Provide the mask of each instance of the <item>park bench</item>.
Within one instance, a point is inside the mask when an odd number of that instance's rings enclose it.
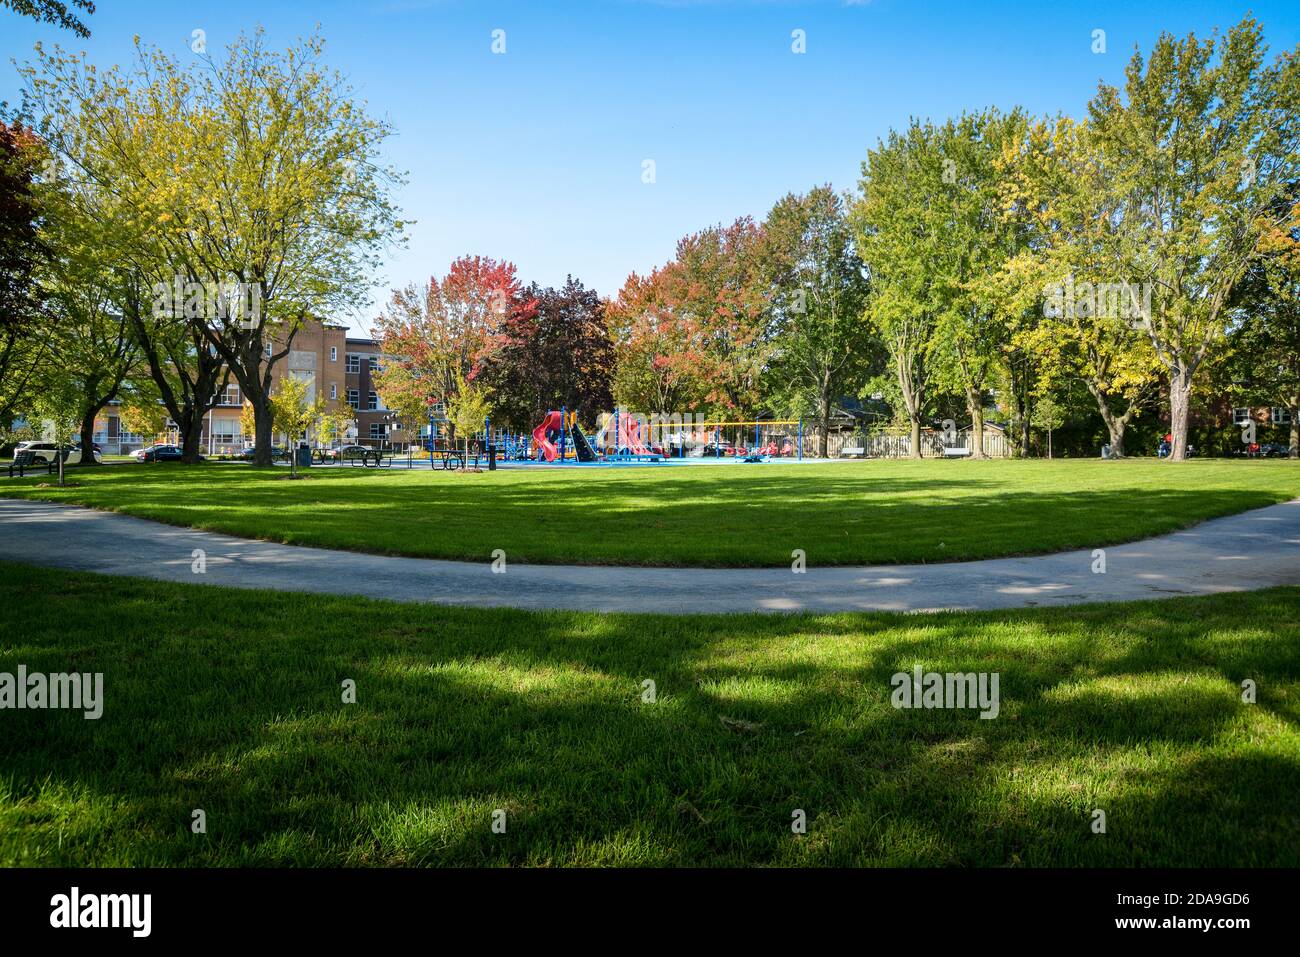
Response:
[[[968,448],[962,447],[945,447],[943,450],[943,456],[946,458],[962,458],[971,456],[971,452]]]
[[[841,448],[840,453],[840,458],[865,458],[866,451],[864,447],[850,447],[846,446]]]
[[[7,468],[9,477],[13,477],[16,469],[20,478],[24,475],[25,470],[38,468],[36,454],[27,450],[15,452],[14,460]],[[54,474],[56,469],[56,461],[48,461],[41,459],[39,467],[44,468],[47,474]]]

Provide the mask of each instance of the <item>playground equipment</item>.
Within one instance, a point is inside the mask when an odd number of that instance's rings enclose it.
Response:
[[[619,409],[599,416],[595,444],[578,427],[576,414],[565,409],[549,411],[532,433],[531,455],[504,454],[505,459],[556,462],[654,463],[687,458],[741,458],[747,461],[761,461],[771,458],[803,458],[803,427],[801,419],[734,421],[696,421],[693,416],[646,416]],[[498,437],[496,441],[499,452],[512,446]]]
[[[741,421],[697,421],[654,418],[644,424],[645,442],[652,449],[671,458],[712,457],[741,457],[751,460],[780,457],[802,459],[803,445],[803,428],[801,419]]]
[[[532,434],[539,456],[548,462],[563,461],[572,458],[580,462],[595,462],[597,458],[595,450],[577,423],[577,413],[563,410],[547,412],[542,422],[534,429]]]
[[[606,460],[615,461],[661,461],[664,456],[664,450],[660,447],[656,448],[643,433],[644,420],[640,416],[628,414],[623,409],[616,409],[614,413],[603,416],[600,431],[606,436],[604,451]],[[608,438],[612,433],[613,441]]]
[[[500,431],[492,434],[492,441],[497,449],[497,456],[500,461],[513,462],[530,461],[533,457],[533,450],[531,438],[528,434]]]

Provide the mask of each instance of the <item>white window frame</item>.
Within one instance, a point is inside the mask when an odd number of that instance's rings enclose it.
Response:
[[[1252,418],[1250,407],[1234,407],[1232,412],[1233,416],[1233,424],[1240,425],[1249,422]]]
[[[1284,425],[1291,423],[1291,418],[1290,409],[1286,407],[1274,407],[1270,410],[1271,420],[1273,424]]]
[[[367,404],[366,411],[380,411],[380,405],[377,391],[369,390],[367,397]]]
[[[345,373],[350,374],[360,374],[361,355],[356,353],[347,353],[345,359]]]
[[[360,392],[356,389],[347,389],[347,399],[349,406],[355,410],[360,410]]]
[[[337,362],[337,347],[330,347],[330,362]]]
[[[330,388],[330,400],[337,400],[337,383],[331,383]]]

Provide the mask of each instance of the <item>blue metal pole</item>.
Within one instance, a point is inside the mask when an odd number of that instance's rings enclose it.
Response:
[[[801,461],[802,457],[803,427],[802,418],[800,418],[798,426],[798,460]]]

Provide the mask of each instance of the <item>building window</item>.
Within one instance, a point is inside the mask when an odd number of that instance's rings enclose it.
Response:
[[[1289,408],[1283,407],[1275,407],[1271,409],[1271,419],[1274,424],[1290,424],[1291,420],[1291,413]]]
[[[360,372],[360,355],[356,354],[347,354],[345,362],[345,372],[351,374],[355,374]]]
[[[270,358],[272,356],[273,346],[271,343],[267,343],[265,347],[265,354],[266,358]]]
[[[354,409],[359,409],[360,404],[359,395],[359,390],[349,389],[347,392],[347,400],[349,405]]]
[[[370,423],[370,438],[376,440],[383,439],[385,436],[384,427],[383,423]]]
[[[1245,424],[1251,420],[1250,409],[1246,407],[1238,407],[1233,409],[1233,420],[1234,424]]]
[[[378,394],[374,391],[369,391],[368,393],[367,406],[366,407],[368,411],[375,411],[379,409]]]
[[[224,392],[218,397],[219,404],[227,406],[241,405],[241,399],[238,385],[227,385]]]
[[[337,347],[330,347],[330,362],[337,362]]]
[[[229,447],[240,447],[243,443],[243,437],[239,422],[235,421],[229,421],[217,420],[214,425],[211,441],[214,446]]]
[[[330,400],[337,400],[337,384],[332,383],[330,386]]]
[[[371,354],[368,358],[369,369],[373,372],[376,371],[380,371],[380,364],[379,357]]]

